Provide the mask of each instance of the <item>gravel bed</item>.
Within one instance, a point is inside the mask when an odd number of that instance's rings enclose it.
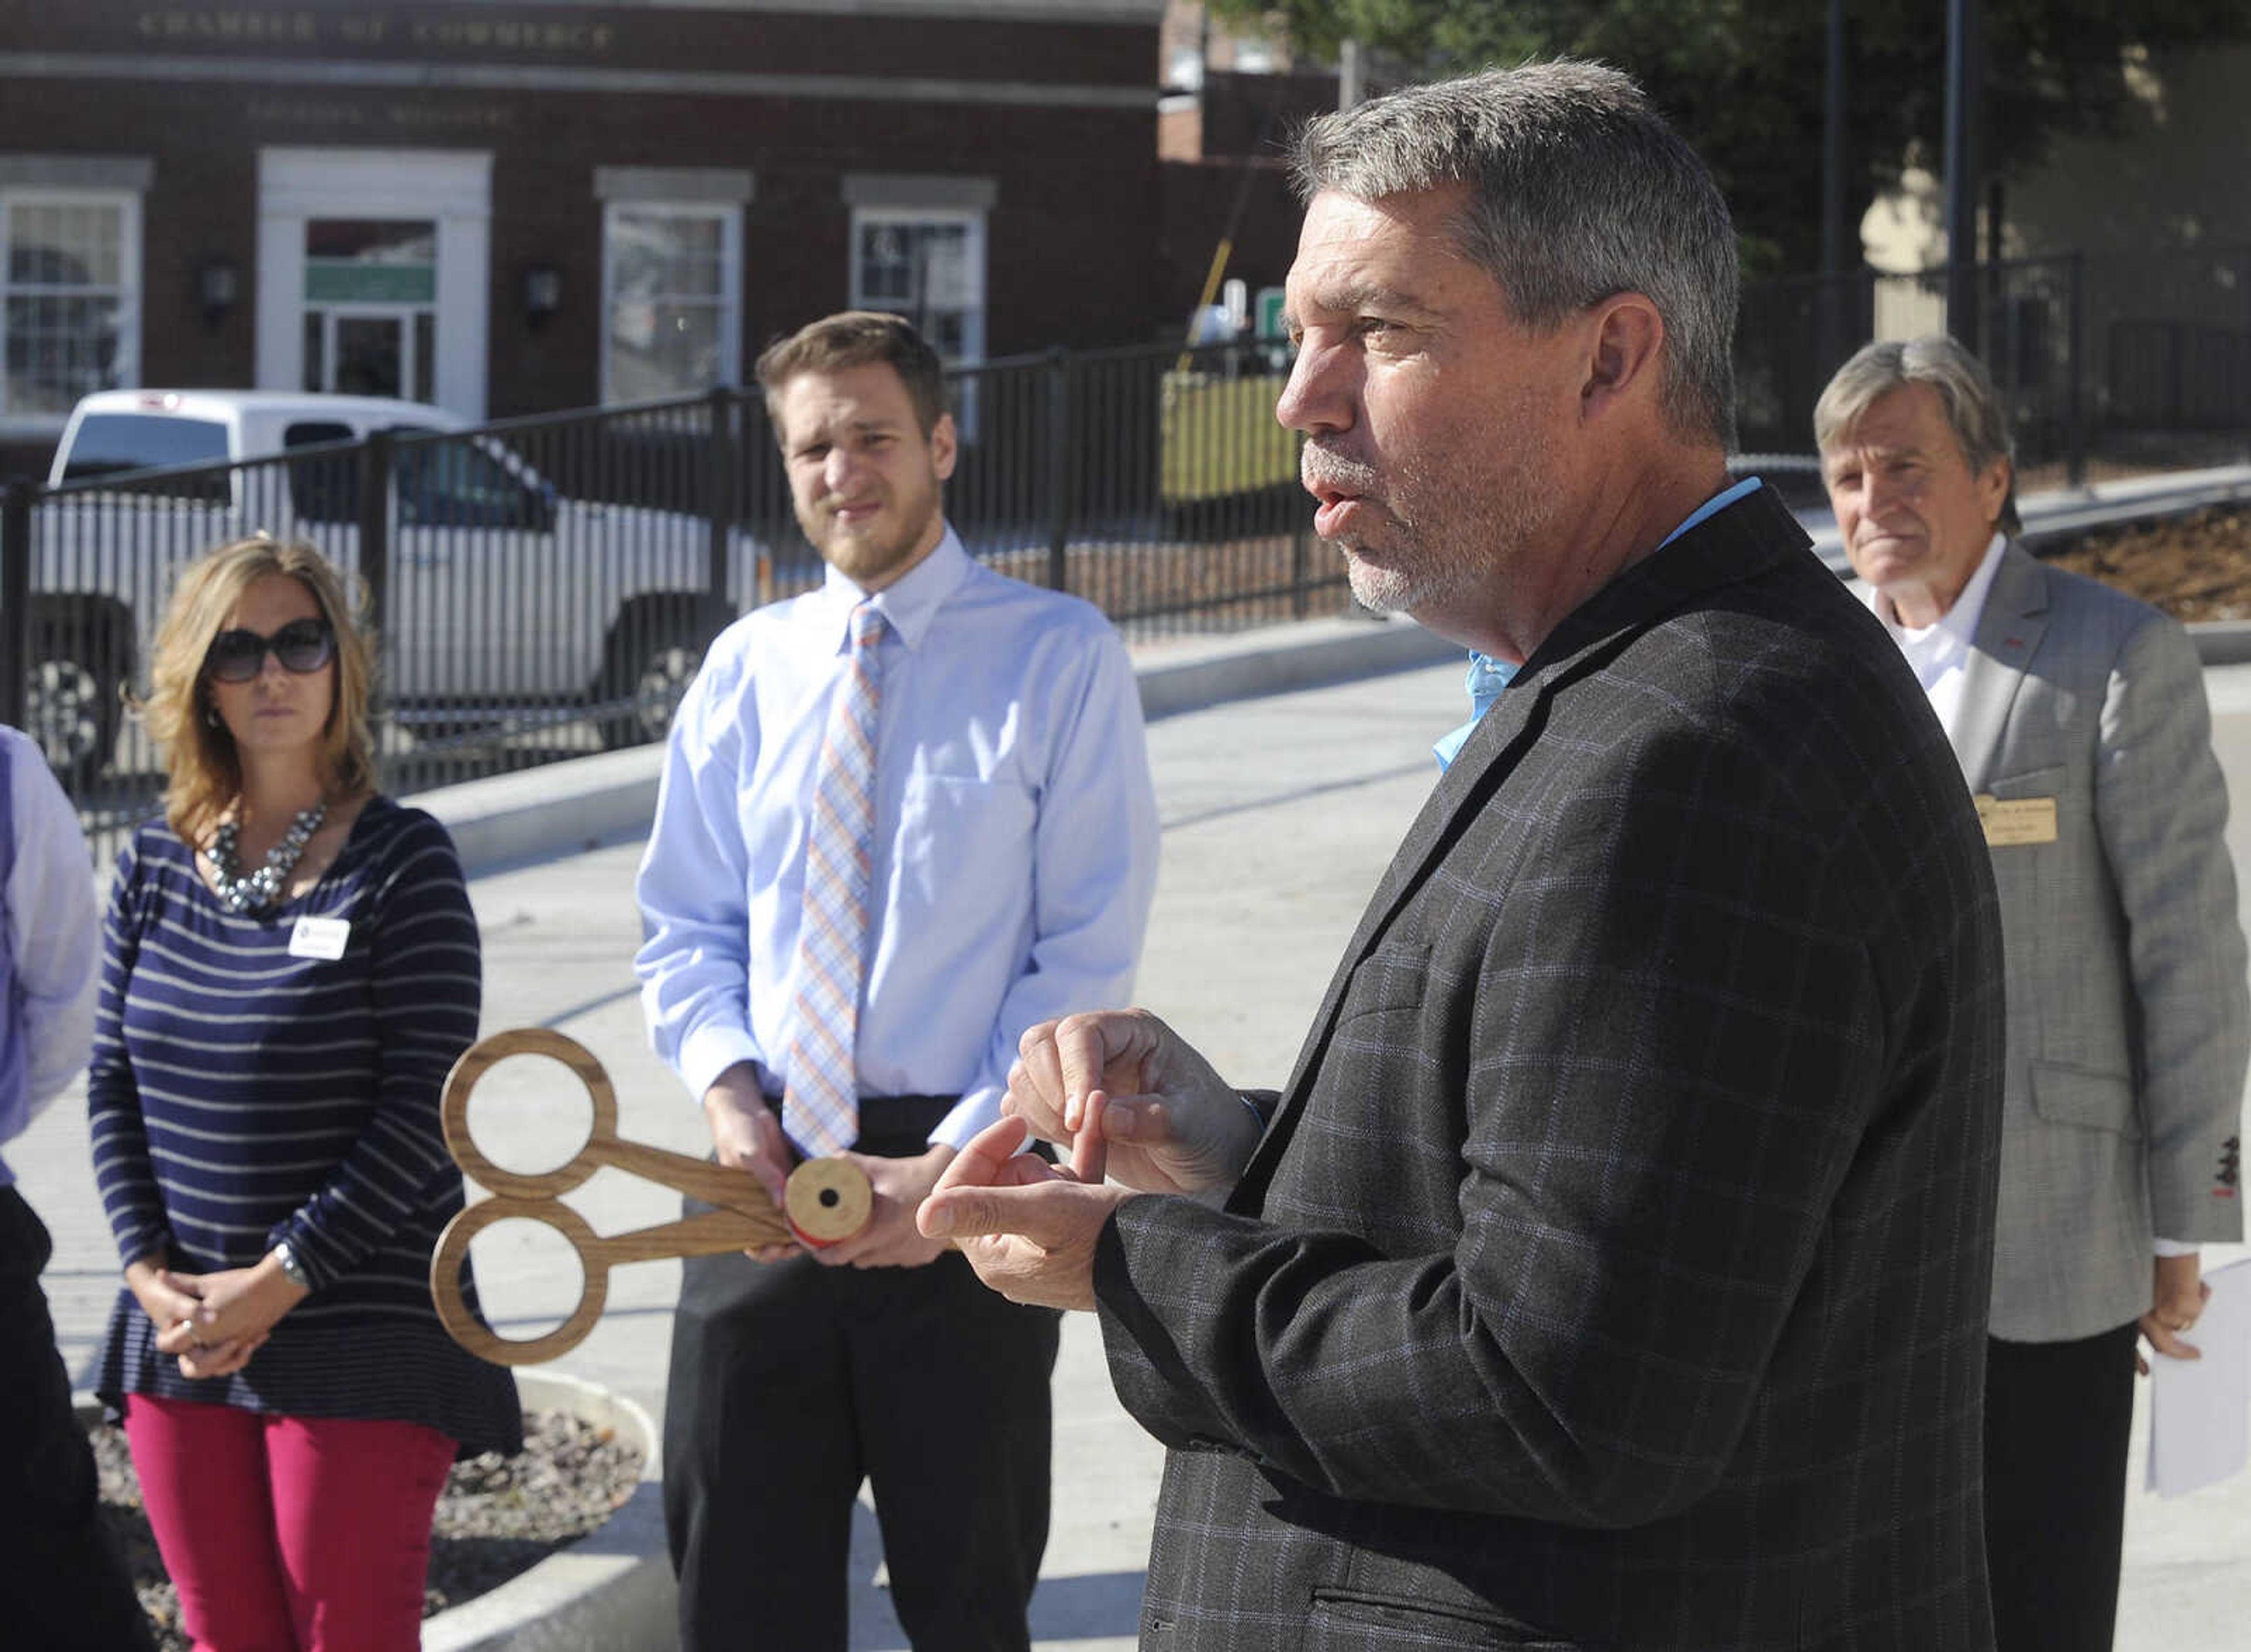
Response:
[[[494,1588],[596,1528],[631,1496],[641,1474],[641,1454],[634,1445],[565,1413],[526,1413],[524,1451],[514,1458],[488,1454],[456,1463],[437,1508],[424,1606],[426,1617]],[[100,1471],[104,1512],[126,1553],[137,1590],[156,1633],[158,1652],[189,1652],[190,1642],[179,1626],[176,1590],[166,1575],[142,1508],[139,1488],[121,1429],[104,1424],[89,1432]]]
[[[2047,548],[2043,554],[2057,566],[2093,577],[2167,611],[2184,621],[2251,619],[2251,508],[2237,505],[2208,507],[2182,517],[2091,531],[2063,545]]]

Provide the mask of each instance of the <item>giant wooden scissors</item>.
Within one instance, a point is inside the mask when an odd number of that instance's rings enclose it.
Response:
[[[584,1338],[604,1310],[609,1268],[618,1263],[721,1253],[731,1250],[800,1241],[818,1246],[847,1239],[864,1226],[873,1204],[869,1182],[859,1167],[842,1158],[813,1159],[798,1166],[786,1181],[785,1207],[779,1209],[751,1173],[619,1137],[615,1093],[601,1064],[582,1045],[562,1032],[521,1028],[491,1035],[466,1051],[450,1071],[441,1099],[441,1121],[446,1143],[461,1170],[495,1196],[463,1208],[444,1228],[431,1258],[431,1289],[439,1318],[458,1343],[487,1361],[515,1366],[557,1358]],[[468,1122],[468,1100],[477,1083],[502,1059],[527,1053],[548,1056],[567,1065],[583,1083],[593,1104],[588,1141],[572,1158],[552,1171],[514,1173],[492,1163],[476,1147]],[[535,1220],[562,1233],[579,1257],[584,1281],[577,1308],[560,1327],[537,1338],[502,1338],[469,1310],[461,1293],[461,1276],[471,1239],[492,1224],[510,1219]],[[717,1208],[676,1221],[602,1238],[561,1197],[606,1164],[670,1187]]]

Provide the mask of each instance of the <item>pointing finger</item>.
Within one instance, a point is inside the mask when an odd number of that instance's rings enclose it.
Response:
[[[1105,1097],[1100,1090],[1091,1091],[1085,1099],[1084,1112],[1072,1142],[1070,1164],[1070,1174],[1082,1183],[1099,1184],[1105,1179],[1108,1148],[1105,1131],[1107,1117]]]

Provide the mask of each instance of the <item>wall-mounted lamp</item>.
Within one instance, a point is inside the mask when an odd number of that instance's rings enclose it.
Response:
[[[544,325],[561,306],[562,278],[559,270],[552,264],[542,263],[530,266],[524,274],[523,297],[527,323],[535,330]]]
[[[239,272],[235,263],[227,258],[215,258],[205,260],[197,270],[196,289],[206,328],[217,329],[239,297]]]

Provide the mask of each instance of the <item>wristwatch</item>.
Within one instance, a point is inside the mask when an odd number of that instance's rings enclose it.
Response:
[[[311,1291],[312,1282],[289,1242],[285,1239],[276,1243],[270,1253],[286,1278],[301,1289]]]

